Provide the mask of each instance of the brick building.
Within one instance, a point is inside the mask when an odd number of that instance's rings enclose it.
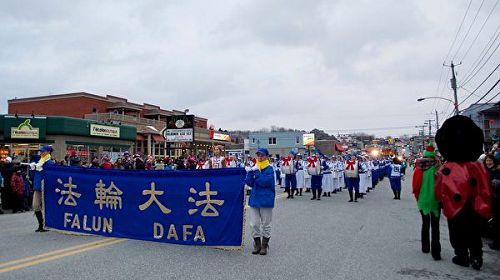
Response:
[[[183,111],[162,109],[160,106],[146,103],[142,104],[133,103],[124,98],[110,95],[102,96],[84,92],[71,93],[50,95],[26,98],[17,98],[8,100],[8,113],[12,115],[20,114],[50,116],[63,116],[91,120],[104,123],[120,125],[131,125],[137,128],[136,142],[134,146],[134,152],[158,156],[170,155],[175,156],[187,152],[200,153],[207,153],[211,146],[215,144],[225,145],[230,143],[210,139],[207,125],[208,119],[198,116],[194,116],[194,135],[195,141],[191,143],[175,143],[167,144],[161,132],[166,128],[166,117],[174,115],[183,115],[188,112]]]

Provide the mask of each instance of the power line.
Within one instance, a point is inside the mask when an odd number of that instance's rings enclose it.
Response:
[[[344,129],[332,129],[328,130],[322,129],[324,131],[336,132],[347,131],[361,131],[380,130],[390,130],[403,129],[414,128],[414,126],[400,126],[398,127],[388,127],[370,128],[362,128]]]
[[[476,35],[472,42],[463,56],[461,60],[464,60],[472,48],[474,44],[483,30],[485,26],[496,7],[500,0],[497,0],[494,5],[490,11],[490,12],[483,23],[480,29]]]
[[[436,92],[439,92],[439,90],[441,83],[443,75],[444,70],[444,66],[441,67],[440,75],[437,87]],[[432,108],[433,107],[434,109],[437,105],[439,99],[434,99]]]
[[[462,100],[459,104],[460,105],[466,101],[469,98],[485,83],[492,75],[500,66],[500,64],[498,64],[494,70],[476,87],[467,97]]]
[[[500,78],[481,98],[474,103],[468,106],[470,107],[477,104],[487,96],[500,82]],[[486,102],[487,103],[488,103],[500,94],[500,93],[497,93],[495,96]],[[462,113],[465,110],[461,110]],[[451,114],[447,116],[450,117],[451,115]]]
[[[500,29],[500,25],[498,25],[495,31],[483,48],[482,50],[474,62],[473,62],[464,76],[465,77],[467,77],[475,68],[473,69],[471,69],[475,66],[476,67],[478,66],[475,64],[479,64],[486,54],[485,52],[488,52],[491,47],[494,43],[498,37],[498,33]]]
[[[454,47],[459,34],[462,28],[471,6],[472,2],[472,0],[470,0],[466,10],[460,24],[458,29],[445,57],[445,59],[443,63],[444,68],[444,64],[448,59],[450,54]],[[443,72],[443,67],[442,69],[441,70],[440,79],[439,79],[437,91],[439,92],[440,85]],[[442,97],[444,91],[446,87],[446,83],[443,83],[443,86],[441,92],[439,93],[439,97]],[[433,106],[436,110],[438,104],[442,100],[435,100]]]
[[[462,27],[466,17],[469,11],[470,7],[472,3],[472,0],[470,0],[470,1],[467,8],[465,13],[460,24],[460,25],[454,38],[451,45],[445,58],[445,61],[447,61],[452,49],[453,49],[454,46]]]
[[[469,79],[465,81],[461,84],[464,85],[471,81],[480,71],[482,69],[495,53],[500,46],[500,42],[499,42],[496,47],[493,51],[488,58],[474,74],[468,78]]]
[[[471,106],[477,104],[489,94],[500,82],[500,78],[481,98],[474,103],[469,106]]]
[[[471,29],[474,24],[481,9],[484,3],[484,0],[482,0],[482,1],[470,25],[469,26],[468,30],[467,30],[465,35],[454,55],[452,59],[453,60],[454,60],[461,49],[463,45],[463,44],[468,36]]]
[[[465,87],[459,87],[464,90],[470,94],[475,96],[478,97],[479,97],[479,95],[473,92]],[[459,106],[461,104],[460,102]]]
[[[463,83],[460,85],[462,86],[469,82],[484,66],[489,60],[498,48],[500,44],[500,42],[495,49],[490,55],[486,61],[481,66],[477,71],[475,71],[479,65],[486,56],[491,48],[497,40],[500,35],[499,28],[500,30],[500,25],[499,25],[493,36],[483,50],[476,61],[473,63],[474,67],[469,71],[467,73],[465,76]],[[493,37],[495,39],[492,41]]]
[[[474,108],[477,109],[487,105],[491,104],[490,102],[495,98],[500,95],[500,92],[499,92],[490,99],[484,103],[482,104],[478,104],[480,105]],[[496,100],[495,102],[497,102]]]

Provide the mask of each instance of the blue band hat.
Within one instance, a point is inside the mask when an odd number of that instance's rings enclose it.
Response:
[[[39,150],[39,151],[44,152],[49,152],[49,153],[53,151],[52,147],[49,145],[46,145],[42,146]]]
[[[257,154],[261,154],[267,156],[269,155],[269,151],[265,148],[259,148],[256,153]]]

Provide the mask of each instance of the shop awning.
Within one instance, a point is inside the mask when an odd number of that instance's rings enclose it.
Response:
[[[341,144],[335,144],[335,150],[341,152],[345,151],[345,150]]]
[[[136,137],[136,141],[144,141],[145,139],[143,135],[139,134],[137,134]]]
[[[152,134],[152,137],[154,141],[158,143],[162,143],[166,141],[165,140],[163,136],[155,134]]]

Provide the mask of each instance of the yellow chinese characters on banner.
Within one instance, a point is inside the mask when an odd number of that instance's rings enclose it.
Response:
[[[145,195],[150,195],[149,199],[144,203],[140,205],[139,204],[139,209],[142,211],[146,210],[153,202],[155,202],[163,213],[167,214],[171,213],[171,210],[163,205],[158,199],[156,196],[160,196],[164,194],[164,191],[156,191],[156,187],[155,182],[151,182],[151,189],[147,190],[143,190],[142,194]]]
[[[76,189],[78,185],[74,184],[73,185],[73,181],[72,177],[69,177],[67,183],[63,183],[62,179],[59,178],[57,181],[63,188],[67,188],[67,190],[58,188],[55,189],[56,193],[60,193],[61,197],[59,198],[58,203],[60,205],[62,204],[64,199],[64,205],[71,206],[77,206],[77,201],[75,199],[80,198],[81,194],[75,191],[74,189]],[[63,198],[66,196],[66,199]]]
[[[219,193],[216,191],[210,191],[210,183],[206,181],[205,186],[205,190],[198,193],[194,188],[190,188],[190,193],[197,194],[201,197],[205,197],[205,200],[196,200],[192,197],[187,198],[189,203],[194,203],[196,207],[200,206],[205,205],[201,213],[201,216],[206,217],[215,217],[219,216],[219,213],[213,204],[220,206],[224,205],[224,200],[212,199],[212,196],[215,196]],[[189,216],[195,214],[200,209],[196,208],[188,209]]]
[[[118,209],[122,209],[122,200],[121,195],[124,193],[111,181],[110,187],[106,188],[106,186],[101,178],[96,185],[95,191],[96,197],[94,204],[98,204],[101,211],[104,206],[109,209],[114,210]]]

